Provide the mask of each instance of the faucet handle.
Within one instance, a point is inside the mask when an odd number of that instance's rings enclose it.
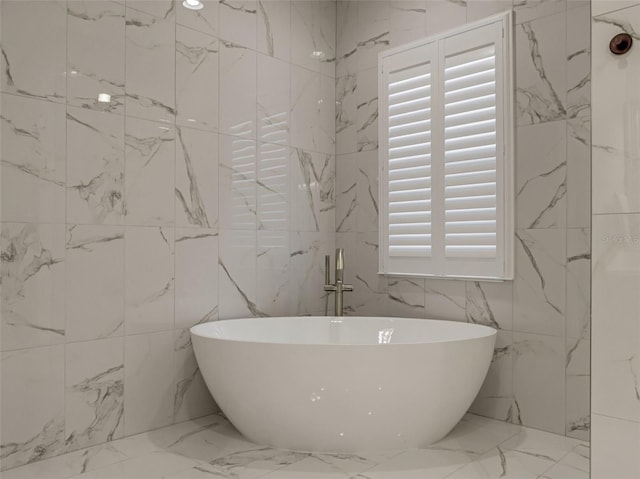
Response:
[[[342,288],[344,292],[352,292],[353,290],[353,285],[349,284],[343,284]]]

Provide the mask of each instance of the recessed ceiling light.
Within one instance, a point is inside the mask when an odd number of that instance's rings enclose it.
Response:
[[[111,100],[111,95],[107,93],[99,93],[98,96],[98,102],[105,103],[109,103]]]
[[[203,8],[204,6],[200,0],[184,0],[182,4],[184,7],[193,10],[199,10]]]
[[[325,55],[323,51],[313,51],[311,54],[312,57],[318,59],[323,59]]]

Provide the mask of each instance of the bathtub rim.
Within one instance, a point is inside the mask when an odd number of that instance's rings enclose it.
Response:
[[[421,318],[376,316],[345,316],[341,317],[333,316],[276,316],[260,318],[253,317],[230,319],[224,319],[197,324],[189,328],[191,335],[207,340],[221,341],[235,343],[279,346],[330,347],[334,348],[341,347],[358,348],[414,346],[436,344],[458,343],[468,341],[474,341],[497,336],[498,330],[490,326],[479,324],[459,321]],[[255,322],[280,319],[293,320],[310,320],[319,319],[348,321],[355,318],[366,320],[389,320],[401,322],[432,322],[452,324],[456,324],[458,328],[464,327],[485,333],[466,337],[442,339],[418,340],[409,342],[372,343],[346,343],[314,342],[260,340],[241,338],[220,337],[202,333],[202,331],[213,327],[221,323],[229,323],[239,321]]]

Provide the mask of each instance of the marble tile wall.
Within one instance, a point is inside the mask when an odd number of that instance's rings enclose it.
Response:
[[[336,209],[336,244],[346,249],[346,279],[354,284],[354,292],[347,295],[345,300],[351,314],[404,316],[474,322],[499,328],[497,345],[489,375],[472,409],[476,413],[582,439],[589,439],[590,238],[590,3],[580,0],[405,0],[401,1],[338,1],[336,84],[336,152],[337,156]],[[498,283],[384,277],[377,274],[377,220],[378,206],[377,163],[377,87],[376,64],[378,51],[430,35],[512,8],[515,14],[516,125],[516,194],[516,280]]]
[[[232,317],[324,313],[323,256],[335,247],[335,1],[204,0],[205,8],[195,13],[170,0],[141,1],[63,0],[29,1],[1,0],[1,278],[2,283],[1,360],[1,461],[4,469],[211,413],[215,410],[193,357],[188,328],[200,322]],[[110,94],[109,103],[98,102],[98,93]]]
[[[593,477],[609,477],[632,478],[640,475],[640,337],[640,167],[640,93],[637,80],[640,73],[640,54],[636,43],[628,54],[618,57],[611,54],[608,47],[612,36],[627,32],[637,41],[640,28],[640,1],[606,1],[594,0],[592,27],[593,56],[592,61],[593,83],[593,139],[592,152],[593,200],[592,233],[593,253],[592,276],[593,285],[592,298],[593,317],[592,372]]]

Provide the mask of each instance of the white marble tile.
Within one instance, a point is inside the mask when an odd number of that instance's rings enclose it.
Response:
[[[357,191],[357,154],[342,155],[336,157],[336,165],[336,232],[356,231]]]
[[[319,115],[318,136],[319,151],[329,154],[335,154],[336,140],[336,128],[335,124],[336,116],[336,102],[335,81],[334,77],[322,74],[319,81],[320,89],[319,103],[320,105]]]
[[[218,235],[213,229],[192,229],[176,228],[175,235],[175,328],[187,328],[199,323],[211,321],[218,318]]]
[[[591,289],[591,232],[590,228],[567,229],[567,288],[566,292],[567,296],[566,312],[567,322],[567,336],[571,338],[588,338],[590,334],[591,310],[590,311]]]
[[[540,478],[543,479],[590,479],[590,461],[588,455],[584,456],[583,450],[586,450],[588,454],[588,446],[579,445],[562,459],[543,474]]]
[[[357,198],[356,221],[356,231],[361,232],[378,232],[378,204],[379,200],[378,195],[378,154],[377,150],[359,152],[356,157],[357,177]]]
[[[177,127],[176,161],[175,198],[175,213],[176,227],[217,228],[218,224],[218,176],[219,138],[217,134],[187,128]]]
[[[331,466],[336,471],[344,472],[358,478],[367,474],[367,471],[384,463],[392,460],[402,452],[399,451],[363,452],[349,454],[331,453],[310,453],[311,457]]]
[[[421,278],[412,278],[386,277],[387,281],[387,298],[385,310],[386,315],[392,317],[403,317],[424,318],[426,314],[425,309],[425,288],[424,284],[425,280]]]
[[[125,337],[125,358],[124,391],[126,408],[124,414],[125,434],[130,435],[168,425],[173,421],[174,391],[174,343],[173,330],[153,333],[129,336]]]
[[[214,37],[177,25],[176,30],[176,121],[179,125],[210,130],[218,130],[219,76],[219,41]]]
[[[336,7],[336,76],[341,77],[349,75],[352,76],[357,72],[357,51],[358,45],[357,34],[358,8],[361,2],[355,2],[348,0],[338,0]]]
[[[553,462],[557,462],[582,443],[581,441],[563,436],[535,429],[525,428],[499,446],[505,450],[511,451],[535,458]]]
[[[126,52],[125,69],[126,93],[125,106],[127,115],[147,119],[172,123],[175,118],[175,13],[172,1],[165,17],[156,17],[127,7],[126,14]],[[159,2],[139,2],[164,10],[167,1]]]
[[[517,129],[516,184],[516,227],[525,229],[546,228],[560,228],[566,226],[567,184],[567,154],[566,121],[555,121],[536,125],[522,126]]]
[[[171,0],[126,0],[127,7],[161,18],[166,18],[173,14],[177,4],[178,3]]]
[[[165,227],[125,227],[125,269],[126,273],[125,282],[125,330],[127,335],[174,329],[174,289],[175,285],[174,262],[174,229]]]
[[[426,37],[427,0],[403,0],[390,3],[390,46],[393,47],[397,46]]]
[[[427,319],[438,319],[460,321],[466,321],[466,283],[463,281],[452,281],[433,279],[425,279],[425,311]]]
[[[586,6],[587,5],[591,5],[591,0],[567,0],[567,10],[570,10]],[[599,0],[595,0],[597,1],[593,3],[595,3],[599,2]]]
[[[482,417],[467,413],[448,435],[442,440],[429,447],[429,449],[447,451],[457,451],[466,453],[476,457],[489,451],[513,436],[522,430],[520,426],[497,420]]]
[[[515,15],[516,23],[519,24],[547,16],[565,11],[567,7],[567,0],[514,0],[513,5]]]
[[[513,330],[513,282],[508,281],[502,282],[488,282],[468,281],[466,284],[466,321],[474,323],[483,324],[498,329]]]
[[[590,227],[591,201],[591,44],[590,29],[585,27],[590,24],[590,5],[580,5],[567,11],[567,117],[567,226],[572,227]]]
[[[185,26],[197,31],[218,37],[220,32],[219,11],[219,0],[201,0],[204,6],[201,10],[192,10],[185,8],[177,8],[176,17],[176,24]]]
[[[142,457],[154,452],[160,452],[181,441],[183,438],[188,437],[200,431],[205,430],[211,426],[225,422],[227,422],[218,415],[212,415],[200,418],[175,424],[162,428],[123,438],[112,443],[115,448],[130,458],[134,459]]]
[[[470,409],[471,412],[485,416],[508,421],[512,421],[512,415],[515,411],[513,405],[513,333],[509,331],[498,331],[494,352],[487,376]]]
[[[378,87],[377,68],[373,68],[364,71],[360,71],[357,75],[356,106],[357,110],[356,115],[356,123],[357,151],[377,150],[378,146]]]
[[[290,106],[291,110],[290,119],[291,123],[290,136],[290,140],[291,146],[317,151],[320,149],[319,132],[318,128],[320,115],[320,74],[307,69],[292,65],[291,68],[291,77]]]
[[[290,223],[290,201],[289,197],[290,187],[290,150],[287,146],[268,143],[260,143],[258,148],[257,171],[257,224],[259,230],[278,231],[288,231]]]
[[[509,451],[505,452],[499,446],[486,453],[477,460],[463,467],[446,478],[449,479],[492,479],[497,477],[507,479],[534,479],[538,477],[535,471],[549,467],[554,463],[541,459],[536,461],[535,459],[527,461],[528,457],[522,457]],[[531,467],[532,461],[536,467]]]
[[[162,123],[151,122],[134,118],[127,118],[125,129],[125,159],[126,209],[125,221],[127,225],[141,226],[146,225],[157,225],[161,226],[174,224],[175,152],[175,129]]]
[[[1,211],[2,221],[16,221],[65,223],[65,170],[66,166],[65,119],[65,107],[50,102],[30,99],[2,93],[0,117],[2,121],[1,130],[2,139],[1,152],[2,159],[1,168],[3,198],[11,198],[11,201],[3,201]]]
[[[367,232],[365,233],[356,233],[355,242],[355,255],[354,268],[356,268],[355,277],[353,281],[354,289],[351,300],[355,313],[359,315],[368,315],[379,316],[384,315],[384,304],[387,299],[387,282],[386,277],[378,274],[378,253],[379,243],[377,232]]]
[[[640,191],[637,187],[636,179],[640,174],[640,142],[638,132],[640,125],[640,95],[636,86],[640,68],[640,52],[633,48],[627,55],[619,56],[611,55],[606,46],[613,36],[626,30],[631,32],[640,30],[640,5],[594,18],[593,25],[593,38],[594,46],[592,67],[593,71],[593,139],[593,177],[599,179],[593,183],[593,201],[592,208],[594,213],[640,212]],[[612,90],[611,85],[617,85]]]
[[[388,49],[390,44],[390,2],[359,2],[358,6],[356,34],[357,46],[357,72],[361,72],[365,70],[377,67],[378,53],[383,50]]]
[[[513,422],[560,434],[565,434],[565,386],[566,382],[565,371],[566,346],[564,338],[514,332],[513,343],[514,366],[513,377],[514,402],[516,410],[512,416]]]
[[[357,74],[349,74],[336,79],[336,146],[336,154],[345,154],[352,153],[357,151],[357,101],[356,97],[357,87]]]
[[[257,227],[257,184],[256,180],[257,146],[254,140],[234,136],[222,135],[220,139],[219,187],[219,203],[220,227],[226,229],[240,229],[256,231]]]
[[[100,225],[72,225],[67,228],[66,254],[67,260],[67,286],[66,297],[67,319],[67,341],[93,340],[122,335],[125,315],[125,305],[124,236],[123,227]]]
[[[217,407],[214,402],[203,379],[194,354],[189,329],[174,330],[175,384],[174,388],[173,421],[178,422],[211,414],[217,411]]]
[[[631,478],[636,477],[640,468],[640,457],[637,452],[640,448],[640,422],[626,421],[597,414],[593,414],[593,437],[591,445],[592,450],[591,459],[591,477],[596,478]]]
[[[291,179],[290,184],[290,198],[292,231],[311,231],[327,233],[335,230],[335,159],[333,155],[317,153],[297,148],[292,150],[290,168]]]
[[[67,87],[67,103],[74,106],[123,114],[124,110],[125,64],[125,9],[123,5],[108,1],[74,1],[67,4]],[[110,94],[110,102],[99,102],[97,96],[102,93]]]
[[[560,13],[522,24],[517,26],[515,32],[516,49],[517,107],[517,125],[526,125],[564,119],[566,118],[566,40],[565,36],[566,14]]]
[[[271,316],[289,316],[290,310],[289,239],[289,231],[257,231],[257,281],[256,304],[259,310]]]
[[[220,44],[220,101],[219,105],[220,117],[220,128],[221,132],[232,135],[255,139],[256,135],[257,71],[257,53],[239,45],[222,40]],[[228,2],[223,2],[220,8],[229,9]]]
[[[590,411],[590,376],[588,370],[586,374],[568,374],[566,388],[567,388],[566,405],[566,423],[565,434],[570,437],[582,440],[589,441],[590,437],[591,422]],[[588,351],[588,341],[584,341],[578,346],[583,350]],[[587,368],[589,363],[587,361]]]
[[[567,120],[567,227],[589,227],[591,219],[591,163],[590,110],[587,117]]]
[[[592,0],[592,15],[596,16],[604,14],[625,8],[635,6],[637,5],[637,0]]]
[[[287,0],[258,0],[257,35],[257,51],[276,58],[286,61],[290,61],[291,39],[291,2]]]
[[[284,451],[263,447],[256,446],[256,449],[245,451],[243,450],[197,466],[187,471],[182,471],[178,474],[180,479],[194,479],[212,477],[231,477],[241,479],[256,479],[270,472],[284,467],[307,458],[309,454],[290,451]]]
[[[577,377],[588,377],[590,374],[590,343],[589,339],[581,339],[567,338],[566,361],[566,373],[568,377],[574,376]]]
[[[257,290],[257,242],[256,231],[242,230],[221,230],[218,276],[219,288],[219,313],[221,319],[248,317],[260,317],[267,315],[256,306]]]
[[[77,476],[72,479],[156,479],[160,477],[167,477],[171,474],[196,466],[199,462],[179,455],[166,452],[155,452],[145,456],[118,463]]]
[[[336,39],[336,10],[335,3],[315,0],[309,1],[301,1],[293,0],[291,4],[291,63],[306,68],[315,72],[319,72],[335,77],[335,61],[336,51],[335,47]]]
[[[106,444],[61,455],[33,463],[17,468],[2,472],[3,479],[35,479],[39,478],[54,479],[64,479],[120,462],[129,458],[110,444]]]
[[[295,315],[316,314],[323,314],[327,306],[329,311],[333,311],[333,296],[324,292],[324,255],[330,254],[332,264],[335,260],[332,235],[312,232],[292,232],[290,240],[290,276],[296,280],[291,282],[291,310]]]
[[[484,18],[504,12],[512,8],[512,0],[493,0],[489,1],[485,0],[466,0],[467,12],[467,16],[466,21],[469,23]],[[514,3],[519,0],[514,0],[513,3]]]
[[[516,234],[516,277],[514,281],[514,317],[513,326],[515,331],[564,336],[566,327],[566,280],[565,276],[566,254],[566,229],[540,229],[538,230],[519,230]]]
[[[369,479],[416,479],[424,477],[427,472],[429,477],[435,479],[445,478],[471,461],[474,456],[463,451],[453,451],[433,450],[427,449],[425,450],[415,450],[404,452],[387,461],[364,472],[363,476]]]
[[[257,114],[258,138],[265,143],[276,143],[282,145],[288,145],[289,141],[290,121],[290,65],[284,61],[264,55],[257,55]]]
[[[258,2],[255,0],[221,0],[219,4],[220,28],[220,36],[223,40],[255,50],[257,39],[257,20]]]
[[[23,2],[17,1],[9,1],[3,4],[2,21],[2,91],[63,103],[66,95],[66,2],[57,0]]]
[[[103,443],[124,436],[124,338],[110,338],[96,341],[69,343],[66,348],[65,385],[66,389],[65,406],[65,443],[69,451]]]
[[[307,479],[345,479],[351,476],[346,473],[337,469],[331,465],[314,457],[309,457],[293,463],[268,474],[262,477],[270,479],[295,479],[303,477]]]
[[[593,316],[592,331],[593,342],[592,347],[592,390],[593,412],[640,422],[640,357],[637,353],[640,346],[640,298],[638,294],[640,290],[640,214],[628,215],[594,215],[593,221],[592,268],[592,312]]]
[[[79,224],[122,224],[124,212],[125,167],[124,160],[124,124],[120,116],[78,108],[69,107],[67,113],[67,169],[66,173],[67,193],[67,222]]]
[[[2,429],[2,468],[6,469],[53,456],[64,450],[64,344],[41,348],[34,348],[10,352],[5,352],[0,355],[0,363],[2,379],[1,413]]]
[[[427,0],[426,29],[426,36],[436,35],[465,24],[467,15],[467,6],[466,2],[453,1],[449,0],[445,1],[439,0]]]
[[[547,470],[572,449],[576,445],[576,441],[540,431],[529,429],[519,433],[485,454],[477,460],[449,477],[459,479],[472,477],[476,479],[499,477],[513,479],[519,479],[536,478]]]
[[[172,453],[178,454],[193,460],[212,461],[221,458],[239,451],[248,451],[258,448],[255,444],[248,442],[231,424],[226,421],[219,421],[218,424],[211,424],[209,427],[194,431],[192,434],[184,435],[170,444],[166,449]]]
[[[1,350],[20,349],[61,343],[65,341],[65,307],[64,303],[65,285],[65,225],[2,223],[0,241],[2,262],[0,266],[2,290],[2,320],[1,325],[2,337]]]
[[[568,118],[579,118],[588,115],[591,101],[591,42],[590,29],[586,27],[591,23],[590,4],[584,3],[575,8],[567,10],[567,100],[567,110]]]

